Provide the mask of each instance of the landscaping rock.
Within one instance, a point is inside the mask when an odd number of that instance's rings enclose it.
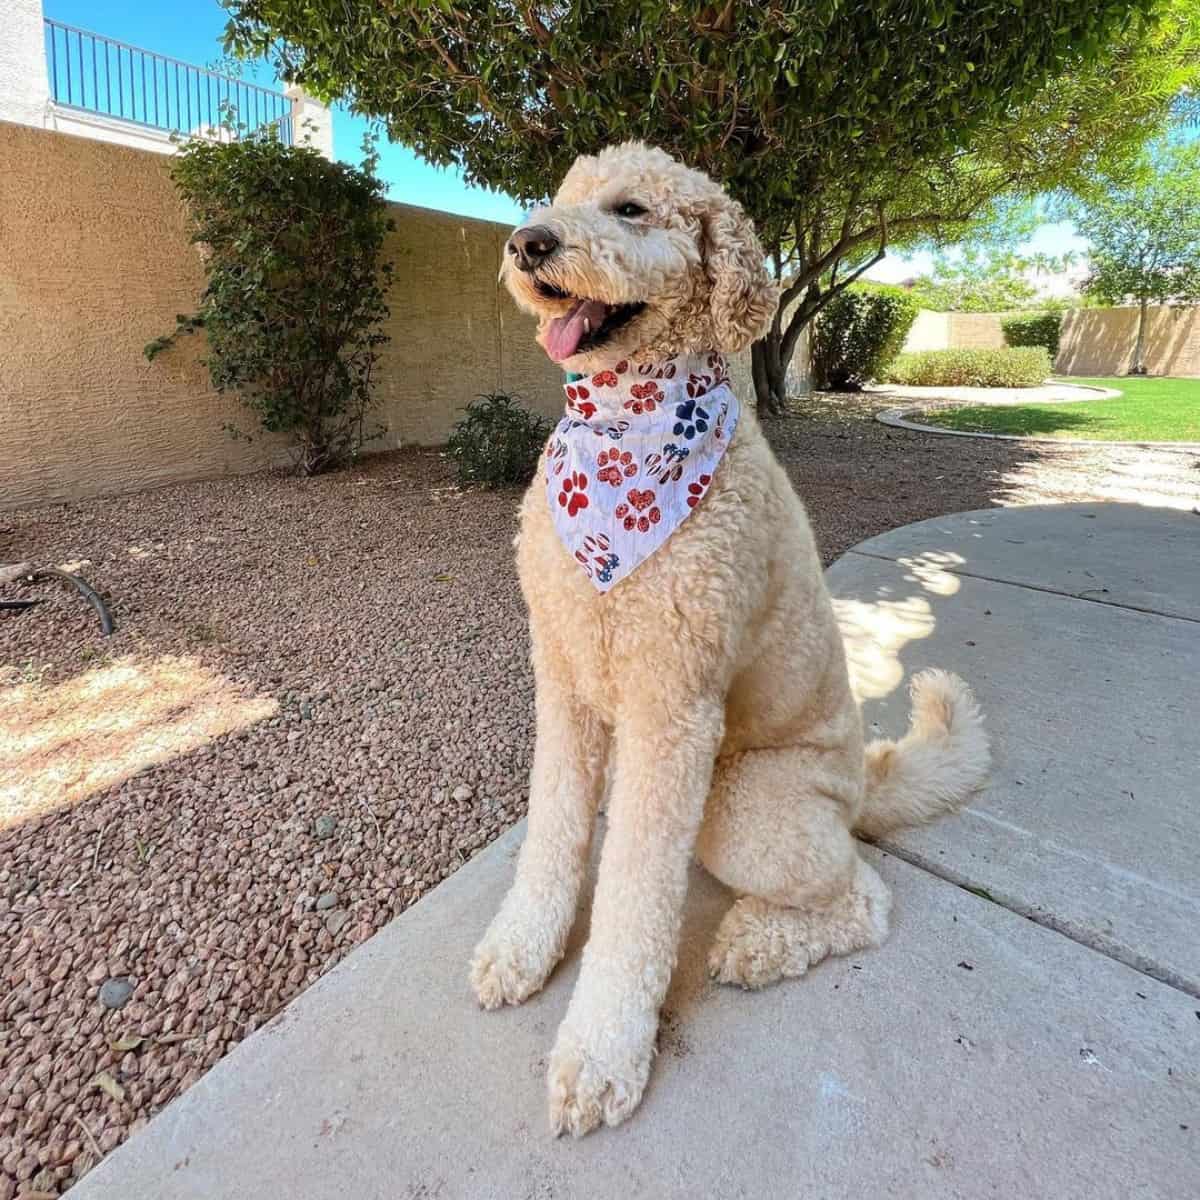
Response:
[[[336,830],[337,823],[335,818],[329,815],[321,815],[316,820],[314,824],[314,836],[319,839],[325,839],[330,837]]]
[[[99,1000],[103,1007],[110,1010],[116,1010],[121,1008],[129,1001],[134,991],[134,985],[128,978],[110,978],[100,987]]]
[[[338,897],[336,892],[328,892],[322,894],[317,898],[315,906],[318,911],[328,911],[336,906]]]

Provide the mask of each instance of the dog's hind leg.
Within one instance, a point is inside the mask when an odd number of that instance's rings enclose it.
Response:
[[[481,1005],[488,1009],[520,1003],[540,989],[561,957],[574,922],[602,786],[609,736],[599,719],[545,671],[537,671],[537,725],[534,761],[531,775],[528,826],[513,885],[474,954],[470,971],[471,983]]]
[[[709,970],[716,980],[756,989],[787,976],[799,976],[829,954],[843,954],[881,943],[887,937],[890,894],[876,872],[860,858],[848,826],[846,806],[818,788],[826,769],[820,752],[799,749],[751,750],[719,761],[697,848],[697,856],[709,870],[741,896],[723,918],[709,956]]]

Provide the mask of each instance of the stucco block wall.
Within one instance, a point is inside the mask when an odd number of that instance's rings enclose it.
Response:
[[[492,389],[518,393],[528,405],[549,416],[562,410],[562,374],[533,341],[533,319],[519,312],[497,279],[509,227],[402,205],[392,205],[396,228],[385,247],[394,265],[393,285],[388,298],[390,316],[384,328],[391,338],[377,369],[378,389],[391,446],[403,443],[438,444],[444,442],[463,409],[475,395]]]
[[[257,469],[285,458],[278,441],[233,442],[222,430],[224,422],[248,424],[237,398],[215,394],[200,363],[202,339],[188,339],[150,364],[141,353],[145,342],[173,327],[175,313],[191,310],[204,284],[200,258],[186,238],[183,213],[162,157],[125,147],[0,121],[0,505],[10,506],[127,491],[163,483]],[[396,229],[386,247],[395,265],[387,332],[393,337],[378,368],[380,415],[390,432],[375,448],[441,443],[473,394],[492,389],[517,391],[547,416],[562,409],[561,374],[534,343],[532,321],[519,313],[496,280],[507,227],[395,204]]]
[[[1005,314],[977,313],[956,313],[948,313],[950,346],[957,348],[980,349],[1004,348],[1006,344],[1000,324]]]
[[[1128,373],[1133,360],[1138,318],[1137,307],[1071,310],[1064,315],[1061,340],[1055,368],[1058,373],[1089,376],[1110,376]],[[1146,366],[1149,374],[1200,377],[1200,309],[1154,306],[1148,312],[1146,338]]]
[[[214,394],[198,362],[200,346],[191,341],[151,366],[141,353],[145,342],[173,327],[175,314],[191,307],[204,283],[199,257],[186,240],[181,210],[161,157],[119,146],[4,122],[0,134],[0,503],[13,504],[109,493],[166,481],[250,469],[268,460],[270,446],[232,442],[220,427],[241,415],[235,399]]]
[[[1053,367],[1057,375],[1112,376],[1128,373],[1132,363],[1136,337],[1138,311],[1136,307],[1067,310],[1064,314],[1059,352]],[[1150,374],[1200,377],[1200,308],[1174,308],[1154,306],[1149,309],[1146,340],[1147,368]],[[906,340],[904,351],[937,350],[951,348],[1002,348],[1005,344],[1001,323],[1008,314],[941,313],[921,309]]]
[[[906,338],[903,348],[904,353],[945,349],[949,347],[949,326],[950,314],[922,309],[919,310]]]
[[[920,310],[904,344],[904,351],[924,351],[954,348],[1002,348],[1005,344],[1001,327],[1002,314],[949,312],[945,313]]]

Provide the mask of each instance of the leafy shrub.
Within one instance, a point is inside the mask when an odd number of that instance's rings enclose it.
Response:
[[[148,360],[167,349],[178,335],[203,329],[207,336],[206,366],[216,390],[236,389],[265,431],[289,433],[296,448],[296,469],[310,475],[354,457],[364,442],[383,430],[365,431],[365,417],[373,404],[372,371],[386,337],[378,328],[388,313],[384,297],[392,266],[379,262],[385,237],[392,225],[370,153],[362,170],[327,160],[309,146],[287,146],[269,135],[227,142],[189,141],[172,163],[171,175],[185,202],[192,242],[201,245],[207,282],[195,314],[178,317],[175,330],[145,346]],[[233,436],[247,436],[230,426]]]
[[[856,391],[881,373],[900,351],[918,312],[918,305],[905,289],[883,285],[862,285],[848,288],[835,297],[821,311],[814,324],[811,357],[814,387],[820,390]]]
[[[887,382],[910,386],[1033,387],[1042,384],[1050,372],[1051,366],[1047,350],[1040,346],[1002,349],[952,349],[900,354],[886,373]]]
[[[519,406],[517,397],[497,392],[480,395],[466,408],[464,417],[456,424],[447,444],[447,452],[456,464],[460,482],[494,487],[528,482],[536,472],[540,455],[550,432],[550,422]]]
[[[1011,347],[1021,347],[1040,346],[1047,350],[1052,361],[1058,353],[1061,332],[1062,316],[1061,312],[1042,312],[1015,316],[1002,320],[1001,325],[1007,345]]]

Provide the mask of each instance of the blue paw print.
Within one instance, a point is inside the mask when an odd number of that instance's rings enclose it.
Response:
[[[615,554],[608,554],[604,559],[597,573],[597,577],[600,582],[606,583],[611,582],[613,569],[619,565],[619,557]]]
[[[697,404],[695,400],[690,399],[676,406],[676,413],[677,421],[673,428],[673,433],[678,436],[682,436],[688,439],[694,438],[698,432],[703,433],[707,431],[710,417],[708,411]]]

